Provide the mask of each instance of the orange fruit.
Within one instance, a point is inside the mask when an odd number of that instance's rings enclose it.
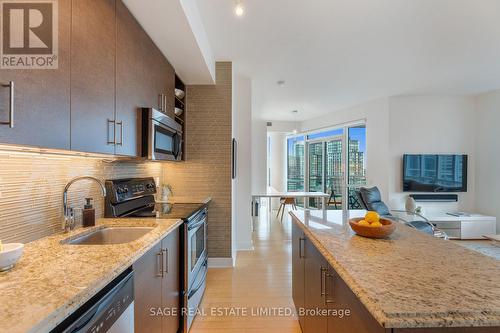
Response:
[[[382,225],[382,223],[378,222],[373,222],[375,223],[371,223],[370,226],[371,227],[381,227]]]
[[[368,211],[365,216],[365,220],[370,223],[380,222],[380,217],[378,213],[373,211]]]
[[[369,226],[370,226],[370,222],[369,224],[366,220],[360,220],[358,223],[358,225]]]

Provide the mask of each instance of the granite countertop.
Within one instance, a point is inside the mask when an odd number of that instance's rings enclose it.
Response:
[[[96,227],[84,229],[79,228],[69,233],[51,236],[26,244],[22,258],[11,271],[0,273],[0,332],[49,332],[132,264],[168,234],[182,223],[181,219],[127,218],[118,219],[99,219]],[[79,235],[104,226],[146,226],[155,228],[144,236],[130,243],[111,245],[71,245],[60,243],[65,239]]]
[[[192,203],[206,205],[210,203],[212,199],[211,197],[205,197],[201,198],[193,197],[171,196],[167,202],[163,201],[157,201],[157,203],[184,204],[194,204]]]
[[[385,328],[456,327],[500,326],[500,262],[494,259],[445,240],[435,238],[398,223],[396,230],[388,239],[370,239],[355,235],[348,225],[348,218],[363,216],[365,211],[350,211],[345,217],[341,211],[305,211],[291,211],[294,221],[337,272],[377,321]]]

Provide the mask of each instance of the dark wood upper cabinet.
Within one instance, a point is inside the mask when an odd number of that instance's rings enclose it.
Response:
[[[116,43],[115,0],[73,0],[71,50],[71,149],[79,151],[114,154],[115,150],[114,140],[119,140],[120,134],[113,125],[115,114],[115,61]]]
[[[59,46],[58,57],[58,69],[33,69],[29,70],[13,69],[0,69],[0,84],[13,80],[15,85],[14,116],[14,129],[6,125],[0,125],[0,143],[38,146],[50,148],[70,149],[70,56],[71,0],[59,0],[58,5],[58,42]],[[0,122],[9,121],[9,89],[5,87],[0,87]]]
[[[148,90],[151,89],[143,83],[147,81],[145,73],[145,62],[143,45],[148,37],[142,28],[126,7],[121,1],[117,1],[117,33],[116,56],[116,120],[120,123],[119,130],[123,130],[123,140],[122,144],[116,146],[116,154],[121,155],[138,156],[140,152],[138,110],[141,107],[150,107]]]
[[[36,146],[47,148],[69,149],[82,152],[113,154],[135,157],[140,155],[141,136],[138,109],[145,106],[160,109],[159,97],[162,93],[166,98],[165,113],[174,118],[174,104],[175,70],[128,10],[121,0],[59,0],[58,5],[58,69],[8,70],[0,68],[0,83],[15,82],[14,128],[0,124],[0,143]],[[9,121],[9,88],[0,86],[0,122]]]
[[[151,107],[159,109],[159,95],[164,94],[167,98],[167,110],[170,110],[169,114],[173,117],[175,73],[173,68],[122,2],[118,0],[117,5],[116,80],[116,116],[118,141],[123,144],[116,144],[116,155],[136,156],[140,154],[140,132],[138,118],[138,107]]]

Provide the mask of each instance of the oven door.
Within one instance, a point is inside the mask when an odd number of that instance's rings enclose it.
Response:
[[[152,160],[167,160],[173,161],[180,160],[182,155],[181,149],[182,141],[181,136],[179,132],[153,119],[152,118],[150,132],[148,158]]]
[[[204,209],[193,218],[187,225],[187,246],[185,267],[187,274],[187,286],[186,290],[190,290],[198,273],[206,260],[207,256],[206,240],[207,226],[207,216],[206,209]]]

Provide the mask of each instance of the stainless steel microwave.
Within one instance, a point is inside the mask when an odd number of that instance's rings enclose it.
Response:
[[[182,160],[182,126],[173,119],[164,113],[152,108],[143,108],[140,110],[141,114],[142,149],[142,157],[154,161],[178,161]]]

